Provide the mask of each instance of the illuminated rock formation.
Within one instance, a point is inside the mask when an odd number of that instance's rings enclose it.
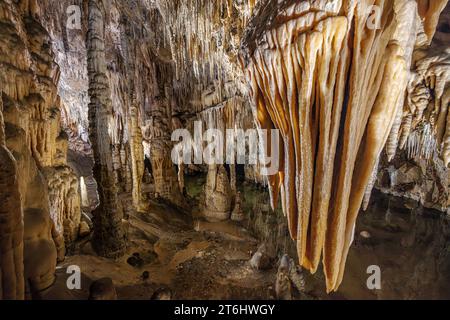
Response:
[[[449,5],[440,18],[435,36],[430,47],[423,47],[423,43],[428,44],[427,38],[418,42],[417,49],[413,56],[412,68],[404,105],[400,112],[389,138],[386,150],[389,162],[382,159],[379,170],[378,179],[376,186],[384,192],[416,200],[426,207],[450,213],[450,186],[449,182],[450,170],[448,163],[448,149],[446,137],[449,126],[448,120],[449,92],[449,55],[448,50],[449,36],[448,27],[450,23]]]
[[[403,106],[413,52],[416,45],[430,44],[440,14],[447,1],[400,1],[285,1],[280,3],[269,1],[261,7],[249,27],[244,41],[243,62],[251,87],[259,123],[263,129],[280,128],[283,140],[280,156],[284,163],[282,171],[277,175],[269,177],[273,204],[276,205],[277,195],[281,192],[283,209],[288,219],[291,236],[297,241],[300,264],[313,272],[317,270],[322,254],[328,291],[336,291],[343,279],[346,259],[353,235],[354,226],[367,189],[380,156]]]
[[[168,104],[167,100],[159,98],[155,103],[152,112],[152,119],[145,134],[148,138],[150,146],[150,156],[152,167],[152,172],[155,183],[155,194],[159,197],[180,206],[183,206],[183,197],[179,187],[178,176],[175,170],[171,157],[172,148],[171,135],[171,124],[172,122],[168,113]]]
[[[2,113],[3,109],[2,100],[0,97],[0,157],[1,161],[0,172],[0,187],[2,191],[0,195],[0,260],[0,271],[1,275],[0,286],[0,299],[24,299],[24,287],[23,249],[23,217],[18,182],[17,165],[15,159],[7,148],[5,142],[5,130]],[[2,88],[0,83],[0,93]]]
[[[145,205],[142,196],[142,180],[144,173],[144,161],[143,138],[142,132],[139,121],[138,110],[137,106],[133,106],[130,111],[130,117],[129,121],[131,133],[130,142],[131,156],[132,178],[132,196],[135,207],[139,210],[145,209]]]
[[[112,143],[110,132],[112,116],[112,107],[110,87],[106,72],[104,33],[104,10],[102,1],[89,0],[89,28],[87,41],[88,57],[89,91],[90,100],[89,107],[90,138],[95,160],[94,173],[98,186],[100,205],[94,212],[94,238],[93,245],[98,253],[103,256],[115,258],[119,257],[123,254],[125,246],[124,232],[122,224],[123,212],[121,204],[118,200],[116,181],[114,173]]]
[[[80,235],[88,243],[93,212],[93,247],[101,256],[119,258],[127,246],[125,225],[132,225],[136,215],[148,220],[153,233],[153,213],[149,197],[154,196],[184,209],[198,199],[189,199],[184,174],[191,168],[208,174],[200,207],[207,221],[255,219],[260,238],[291,248],[284,242],[285,222],[272,217],[268,206],[247,215],[247,194],[239,193],[241,173],[262,187],[269,185],[272,207],[280,204],[287,218],[290,235],[296,240],[300,265],[315,273],[323,261],[328,292],[336,291],[341,284],[359,210],[369,206],[373,187],[392,194],[412,198],[429,207],[450,212],[450,164],[449,17],[438,18],[448,1],[440,0],[157,0],[144,1],[72,0],[0,0],[0,299],[21,299],[38,293],[54,284],[56,263],[78,249]],[[201,121],[204,129],[279,129],[281,133],[280,172],[267,178],[261,175],[262,164],[196,164],[190,167],[171,159],[171,133],[176,129],[193,129],[195,121]],[[278,285],[279,296],[289,297],[287,267],[283,264]],[[152,162],[146,165],[154,180],[154,187],[143,183],[145,155]],[[69,26],[69,12],[79,13],[79,26]],[[165,222],[172,222],[173,213],[168,211]],[[116,297],[112,289],[107,297]]]
[[[66,166],[62,166],[60,167],[49,167],[44,169],[44,174],[48,183],[49,189],[50,214],[52,219],[55,223],[56,231],[63,236],[66,249],[70,250],[71,245],[77,240],[81,218],[80,210],[81,202],[80,204],[79,184],[78,179],[71,168]]]
[[[67,137],[61,134],[60,119],[60,100],[57,94],[57,85],[59,78],[59,69],[55,63],[49,34],[41,24],[41,11],[37,1],[1,1],[0,6],[0,19],[2,26],[0,33],[0,53],[1,111],[0,139],[2,161],[0,167],[2,187],[0,194],[7,197],[2,202],[2,244],[0,249],[2,276],[0,282],[2,297],[6,299],[23,299],[26,287],[28,293],[35,293],[47,288],[53,283],[57,259],[63,260],[65,250],[63,236],[72,232],[70,228],[77,229],[77,221],[80,215],[77,185],[69,175],[59,173],[65,170]],[[49,203],[50,195],[55,193],[55,180],[63,187],[58,194],[58,203]],[[67,231],[63,222],[67,219],[73,219],[74,223]]]
[[[207,179],[204,189],[204,205],[203,214],[208,220],[215,221],[220,221],[229,219],[231,215],[232,197],[230,184],[226,170],[223,165],[209,165]]]

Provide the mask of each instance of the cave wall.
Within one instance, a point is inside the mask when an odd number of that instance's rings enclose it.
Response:
[[[61,102],[57,92],[59,70],[53,55],[50,36],[42,24],[40,8],[37,1],[0,1],[1,34],[0,57],[1,108],[2,168],[2,202],[1,263],[1,296],[6,299],[23,299],[27,287],[27,293],[43,290],[53,284],[55,267],[58,259],[64,259],[65,246],[69,246],[78,233],[78,227],[80,219],[80,200],[78,192],[78,182],[72,171],[66,164],[67,146],[67,137],[61,129],[60,122]]]
[[[450,180],[448,134],[450,127],[448,123],[448,108],[450,101],[450,57],[448,48],[450,31],[450,5],[447,5],[439,19],[436,32],[430,47],[417,50],[414,55],[411,70],[411,77],[407,88],[405,104],[393,129],[392,138],[386,148],[386,154],[383,154],[375,182],[377,188],[386,193],[413,199],[420,202],[423,206],[445,212],[450,213]]]

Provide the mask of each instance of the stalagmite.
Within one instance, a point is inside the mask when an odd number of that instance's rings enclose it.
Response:
[[[177,173],[178,178],[178,182],[180,191],[184,194],[186,190],[185,187],[185,165],[181,156],[179,156],[178,163],[177,162],[178,168],[178,175]],[[179,129],[183,129],[182,123],[181,122],[179,118],[173,117],[172,120],[172,129],[175,130]]]
[[[297,242],[300,264],[314,273],[318,267],[322,252],[328,292],[337,290],[343,278],[347,254],[352,240],[354,227],[365,193],[371,188],[378,160],[386,143],[389,159],[395,156],[399,134],[403,141],[408,128],[402,125],[402,108],[408,80],[408,70],[417,38],[414,29],[420,30],[421,22],[417,18],[419,12],[424,18],[426,35],[431,38],[437,23],[437,19],[446,2],[434,5],[409,1],[336,1],[327,5],[321,1],[305,1],[292,4],[270,2],[255,15],[243,43],[242,59],[255,103],[260,126],[267,129],[278,128],[284,140],[280,157],[284,162],[278,175],[269,177],[273,199],[281,191],[283,209],[288,219],[291,235]],[[272,16],[269,24],[264,24],[264,18],[276,11],[274,7],[278,8],[278,16]],[[372,5],[376,5],[375,16]]]
[[[138,107],[132,107],[130,111],[130,119],[129,119],[131,135],[130,141],[131,157],[131,162],[133,179],[132,194],[134,205],[137,210],[141,210],[145,209],[142,197],[142,178],[144,174],[144,163],[143,138],[141,129],[139,121],[138,111]]]
[[[155,192],[157,196],[181,207],[183,206],[183,197],[179,188],[178,177],[171,158],[172,145],[170,133],[171,131],[171,121],[168,115],[168,103],[166,99],[162,98],[157,98],[152,111],[152,119],[146,131],[145,136],[150,142],[150,155],[152,167],[152,172],[155,182]]]
[[[232,197],[230,184],[226,170],[223,165],[210,165],[208,168],[208,173],[204,191],[203,215],[210,221],[219,221],[228,220],[231,216]]]
[[[78,193],[79,187],[78,180],[72,169],[66,166],[62,166],[55,168],[44,168],[44,174],[49,186],[50,215],[55,224],[55,231],[59,235],[63,236],[63,243],[69,252],[78,237],[78,232],[81,220],[81,213],[80,209],[81,205],[80,194]]]
[[[89,93],[91,100],[89,104],[89,115],[90,137],[95,160],[94,175],[97,181],[100,204],[94,213],[94,238],[93,245],[99,254],[106,257],[116,258],[121,256],[124,252],[125,245],[124,240],[124,232],[122,224],[123,210],[117,198],[117,190],[112,159],[111,140],[109,133],[111,113],[111,104],[109,83],[106,73],[104,31],[104,16],[103,0],[89,0],[89,28],[87,41],[88,55]]]

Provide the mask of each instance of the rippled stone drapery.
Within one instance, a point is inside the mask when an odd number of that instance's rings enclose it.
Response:
[[[123,211],[117,196],[117,191],[113,165],[110,131],[110,119],[112,115],[112,108],[111,95],[105,60],[104,23],[103,0],[90,0],[88,8],[89,16],[89,27],[87,41],[88,58],[89,92],[90,99],[89,110],[90,139],[95,159],[94,174],[97,181],[100,205],[94,212],[94,232],[93,245],[96,251],[102,256],[114,258],[120,257],[124,252],[125,247],[124,234],[122,223]]]
[[[0,290],[0,300],[5,299],[24,299],[24,284],[23,245],[23,215],[18,182],[17,165],[14,158],[6,146],[3,116],[3,105],[1,95],[0,98],[0,191]],[[0,94],[2,91],[2,85],[0,82]]]
[[[274,206],[280,191],[283,209],[287,216],[291,235],[297,242],[300,263],[313,272],[317,270],[322,252],[328,292],[337,290],[343,278],[347,254],[352,240],[356,219],[374,170],[403,104],[413,50],[422,31],[426,43],[430,43],[439,15],[446,1],[427,2],[423,1],[320,1],[267,1],[250,25],[244,44],[243,59],[256,107],[258,121],[263,129],[280,128],[283,140],[279,159],[284,159],[280,174],[268,178]],[[373,4],[379,12],[379,21],[373,14]]]
[[[48,288],[54,282],[57,259],[64,259],[64,242],[61,235],[64,230],[55,228],[55,222],[61,220],[66,213],[75,218],[80,216],[79,208],[69,205],[69,198],[77,202],[77,189],[74,194],[61,194],[60,205],[55,206],[51,216],[49,202],[49,193],[52,189],[51,181],[55,178],[54,173],[66,165],[66,151],[67,137],[61,133],[60,118],[61,105],[56,86],[59,80],[59,69],[54,60],[49,33],[42,25],[42,13],[38,1],[6,1],[0,1],[0,74],[2,110],[3,121],[1,127],[2,162],[0,170],[5,170],[2,183],[9,183],[1,188],[0,197],[6,196],[2,204],[10,207],[4,221],[6,229],[1,231],[2,245],[7,245],[7,250],[0,249],[2,256],[2,272],[7,270],[0,280],[3,298],[24,298],[25,286],[29,295]],[[60,180],[63,185],[71,182],[64,177]]]

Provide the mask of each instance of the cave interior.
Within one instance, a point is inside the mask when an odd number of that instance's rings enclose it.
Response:
[[[0,300],[213,300],[450,299],[450,3],[442,0],[0,0]]]

